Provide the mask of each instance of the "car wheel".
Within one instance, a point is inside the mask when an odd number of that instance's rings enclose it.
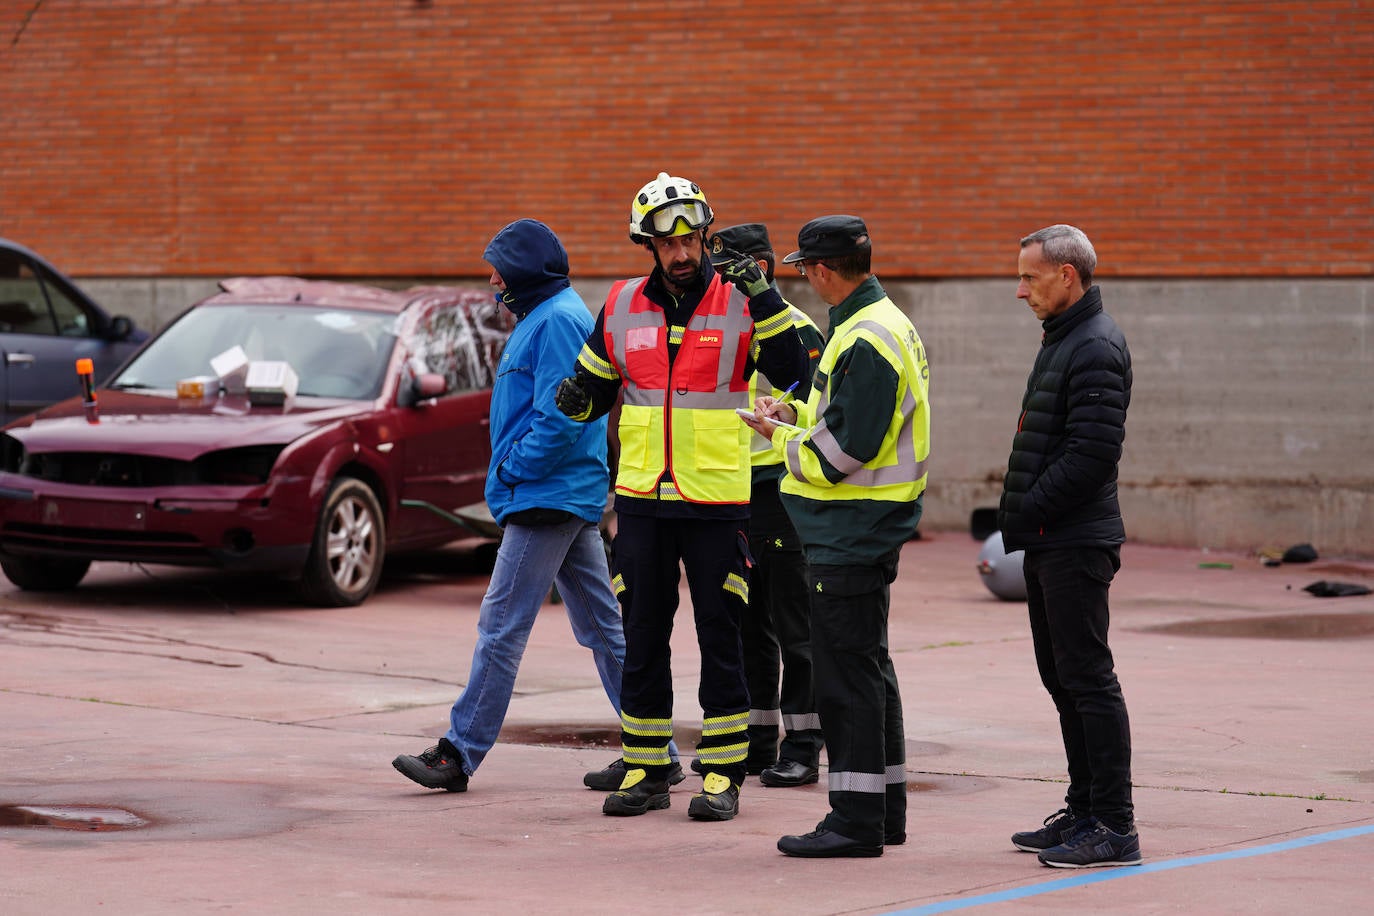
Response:
[[[383,564],[385,544],[385,524],[379,504],[371,488],[357,479],[342,476],[333,483],[320,515],[312,547],[300,580],[300,589],[304,599],[313,604],[337,607],[359,605],[370,595],[379,580]]]
[[[0,560],[0,566],[9,580],[22,589],[32,591],[61,591],[73,589],[82,581],[90,566],[90,561],[77,559],[23,556],[8,556]]]

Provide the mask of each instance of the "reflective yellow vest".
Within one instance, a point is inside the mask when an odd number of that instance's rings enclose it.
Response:
[[[816,380],[807,403],[798,407],[798,424],[804,431],[779,429],[787,472],[779,485],[782,492],[816,500],[859,500],[914,501],[925,489],[930,443],[930,419],[928,405],[928,365],[921,340],[907,316],[886,297],[861,309],[833,331],[817,367]],[[823,418],[830,401],[830,376],[841,355],[860,339],[867,341],[898,373],[902,383],[881,449],[873,459],[862,463],[842,451]],[[846,476],[838,482],[827,481],[816,453],[802,445],[808,441],[830,464]]]
[[[749,429],[733,411],[748,404],[748,384],[741,378],[754,330],[743,293],[715,276],[686,326],[669,328],[663,309],[643,295],[644,277],[612,285],[603,318],[606,351],[622,380],[624,397],[618,427],[620,450],[615,492],[625,496],[706,503],[748,503],[750,492]],[[680,344],[673,362],[669,363],[669,337]]]
[[[782,463],[782,455],[773,448],[771,440],[755,432],[750,438],[751,464],[755,467],[777,465]],[[785,392],[774,387],[770,381],[762,372],[755,371],[750,378],[748,405],[751,408],[759,396],[768,394],[781,399]],[[788,303],[791,322],[796,328],[808,327],[814,330],[819,338],[820,333],[815,324],[806,313]],[[755,342],[753,349],[753,355],[757,360],[758,348]],[[811,358],[814,363],[817,354],[813,349]]]

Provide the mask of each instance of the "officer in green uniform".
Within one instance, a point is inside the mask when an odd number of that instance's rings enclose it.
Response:
[[[822,739],[812,680],[809,595],[805,559],[797,534],[782,505],[779,494],[783,458],[765,437],[755,434],[750,445],[752,465],[749,534],[749,547],[754,560],[748,603],[741,622],[741,635],[750,701],[746,769],[765,786],[788,787],[817,783]],[[707,241],[713,264],[728,264],[733,251],[756,259],[775,289],[775,253],[765,223],[745,223],[722,228]],[[817,363],[824,343],[819,329],[806,313],[788,303],[793,323],[809,355],[808,378],[787,393],[759,370],[750,379],[750,405],[762,394],[805,401],[810,389],[809,378]],[[779,747],[779,725],[784,733]]]
[[[804,857],[881,856],[884,846],[905,843],[906,797],[902,711],[894,667],[888,651],[889,586],[896,578],[901,547],[912,537],[920,518],[929,448],[928,366],[921,341],[909,319],[888,297],[871,270],[871,243],[866,224],[856,216],[836,215],[811,220],[798,233],[799,250],[783,260],[800,270],[830,308],[827,341],[806,404],[792,404],[768,395],[758,398],[750,425],[784,454],[783,502],[801,538],[809,566],[814,674],[818,707],[827,750],[830,811],[810,834],[781,837],[777,847],[786,855]]]

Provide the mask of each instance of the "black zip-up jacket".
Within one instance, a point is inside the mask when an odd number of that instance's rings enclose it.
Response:
[[[1131,359],[1123,333],[1103,308],[1099,288],[1093,285],[1068,311],[1043,321],[1043,342],[1029,377],[1006,474],[998,519],[1006,550],[1118,545],[1126,539],[1118,499],[1117,476],[1132,381]]]

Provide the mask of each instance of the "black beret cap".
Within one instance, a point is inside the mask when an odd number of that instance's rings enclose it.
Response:
[[[791,264],[803,260],[821,260],[828,257],[838,257],[869,249],[871,245],[867,227],[860,217],[848,215],[830,215],[817,218],[804,225],[798,233],[799,250],[783,258],[783,263]]]
[[[720,230],[709,239],[708,247],[713,264],[721,263],[723,254],[727,249],[750,255],[772,254],[773,250],[766,225],[761,223],[747,223],[730,226]]]

